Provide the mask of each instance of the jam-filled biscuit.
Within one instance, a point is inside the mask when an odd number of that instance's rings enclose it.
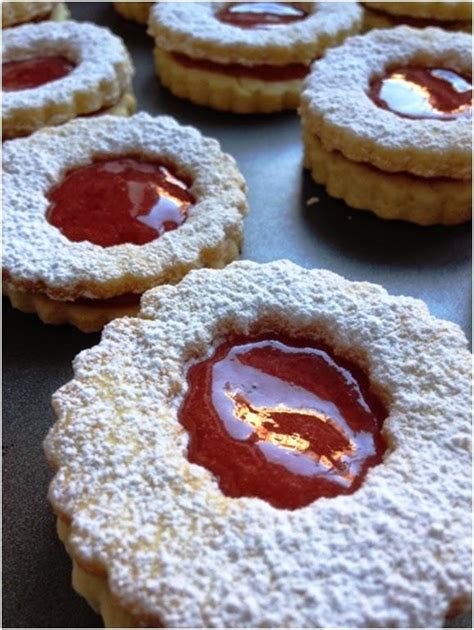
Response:
[[[277,2],[219,3],[202,2],[198,3],[157,3],[150,12],[149,32],[155,39],[155,66],[161,82],[175,94],[198,104],[238,113],[269,112],[297,108],[302,81],[314,59],[322,56],[327,48],[341,43],[348,35],[359,31],[363,13],[357,3],[323,3],[307,2],[297,3]]]
[[[8,28],[29,22],[38,22],[46,20],[60,21],[68,19],[69,15],[69,11],[63,2],[2,2],[2,28]]]
[[[3,253],[4,290],[15,307],[26,312],[36,312],[45,323],[60,324],[68,322],[87,332],[98,330],[114,317],[137,313],[141,293],[157,284],[178,282],[190,269],[203,266],[221,267],[237,257],[242,239],[242,221],[247,209],[244,181],[231,157],[223,153],[215,140],[203,138],[193,127],[182,127],[169,117],[154,118],[145,113],[127,118],[107,116],[75,120],[63,126],[40,131],[30,137],[4,143],[3,212],[3,231],[5,242]]]
[[[114,2],[114,8],[121,16],[141,24],[147,24],[148,19],[151,6],[155,3],[152,2]]]
[[[389,28],[401,25],[407,25],[418,28],[434,26],[448,30],[471,32],[472,28],[472,2],[453,2],[360,2],[364,7],[364,32],[373,28]]]
[[[306,270],[283,260],[263,265],[244,261],[220,270],[194,270],[180,284],[153,289],[143,296],[140,317],[117,319],[105,328],[99,345],[80,354],[74,361],[75,378],[52,398],[57,420],[45,442],[47,457],[57,472],[48,493],[59,522],[59,531],[74,562],[73,585],[102,614],[107,627],[428,627],[441,626],[446,615],[470,608],[470,355],[465,337],[456,325],[433,318],[422,301],[389,295],[378,285],[350,282],[328,271]]]
[[[61,23],[47,22],[39,24],[29,24],[5,31],[2,44],[3,59],[2,72],[2,111],[3,137],[9,139],[30,134],[41,127],[58,125],[79,116],[112,113],[118,115],[128,115],[134,111],[135,105],[131,82],[133,71],[131,59],[121,39],[111,33],[108,29],[91,24],[66,21]]]
[[[325,58],[314,64],[302,95],[301,113],[306,164],[316,182],[324,184],[331,195],[344,199],[351,206],[372,211],[383,218],[402,219],[425,225],[462,223],[471,217],[471,132],[472,108],[471,49],[472,37],[462,33],[449,33],[437,28],[417,29],[404,26],[389,30],[375,30],[365,35],[352,38],[339,48],[328,52]]]

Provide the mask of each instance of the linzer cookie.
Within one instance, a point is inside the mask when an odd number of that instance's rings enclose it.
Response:
[[[448,2],[362,2],[364,9],[364,29],[369,30],[373,28],[388,28],[403,25],[407,25],[418,28],[424,28],[430,26],[434,26],[448,30],[471,32],[472,28],[472,2]]]
[[[110,116],[76,120],[60,127],[40,131],[28,138],[8,142],[4,144],[3,213],[5,246],[3,252],[4,291],[15,307],[25,312],[35,312],[47,324],[71,323],[86,332],[98,330],[112,318],[137,313],[141,293],[153,286],[177,282],[191,269],[203,266],[221,267],[237,257],[242,238],[242,219],[247,210],[244,181],[231,157],[223,153],[215,140],[203,138],[193,127],[182,127],[169,117],[154,118],[146,114],[138,114],[129,118]]]
[[[3,29],[29,22],[39,22],[47,20],[59,21],[66,20],[69,16],[69,12],[66,6],[63,2],[2,2],[2,27]]]
[[[352,38],[339,48],[328,52],[325,58],[315,64],[306,82],[302,96],[301,113],[305,151],[305,164],[310,170],[315,181],[325,186],[330,195],[344,199],[347,204],[356,208],[370,210],[382,218],[402,219],[423,225],[463,223],[471,217],[471,137],[472,103],[471,55],[472,37],[462,33],[449,33],[436,28],[418,29],[404,26],[389,30],[375,30],[365,35]]]
[[[27,135],[43,127],[58,125],[80,116],[108,113],[126,116],[134,111],[135,105],[131,82],[133,67],[128,53],[121,39],[111,33],[108,29],[91,24],[66,21],[26,25],[6,30],[3,36],[2,92],[3,96],[2,116],[3,128],[3,137],[9,139]]]
[[[239,113],[276,111],[297,108],[302,82],[313,60],[323,55],[327,48],[341,43],[348,35],[359,31],[363,12],[356,3],[320,3],[308,2],[296,3],[278,2],[220,3],[200,2],[196,3],[157,3],[150,12],[149,32],[155,39],[155,66],[161,82],[175,94],[198,104]]]
[[[447,615],[469,609],[471,592],[470,513],[470,357],[464,335],[456,325],[433,318],[422,301],[390,296],[381,286],[350,282],[328,271],[305,270],[287,261],[264,264],[237,261],[223,270],[193,270],[180,284],[153,289],[143,296],[140,317],[118,319],[105,327],[100,344],[80,354],[74,361],[74,379],[52,397],[57,419],[45,442],[46,454],[56,473],[48,495],[58,519],[60,535],[73,561],[73,585],[103,617],[106,627],[322,627],[413,627],[441,627]]]
[[[123,17],[141,24],[147,24],[148,19],[151,6],[153,5],[153,2],[114,2],[114,9]]]

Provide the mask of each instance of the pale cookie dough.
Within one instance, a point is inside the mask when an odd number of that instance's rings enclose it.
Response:
[[[69,12],[64,2],[2,2],[2,28],[9,28],[23,23],[47,20],[60,21],[68,19]]]
[[[133,66],[128,52],[121,39],[111,33],[108,29],[91,24],[67,21],[58,23],[46,22],[39,24],[30,24],[7,30],[4,34],[2,44],[3,62],[22,60],[37,56],[61,55],[77,65],[67,76],[34,88],[3,92],[2,120],[4,138],[11,138],[27,135],[42,127],[58,125],[79,116],[97,113],[117,106],[120,101],[133,99],[131,80],[133,73]]]
[[[237,262],[220,271],[193,270],[179,285],[159,287],[144,294],[139,318],[121,318],[105,327],[100,344],[82,353],[74,360],[74,379],[53,396],[57,420],[45,442],[46,456],[56,471],[48,496],[60,521],[60,533],[75,563],[75,586],[101,611],[108,625],[186,627],[441,627],[446,614],[469,609],[471,593],[470,355],[464,335],[456,325],[432,317],[422,301],[389,295],[381,286],[350,282],[328,271],[305,270],[287,261],[264,264]],[[190,464],[186,456],[188,436],[176,416],[187,390],[186,374],[191,364],[204,360],[230,334],[250,335],[265,331],[325,340],[337,353],[358,363],[389,410],[383,430],[388,446],[383,462],[369,471],[360,489],[352,495],[321,499],[301,509],[282,511],[259,499],[223,496],[213,475],[201,466]]]
[[[467,221],[471,218],[472,200],[472,186],[470,181],[423,178],[403,173],[386,173],[367,163],[348,160],[340,151],[327,151],[316,136],[307,133],[304,137],[305,151],[305,167],[310,170],[313,178],[317,183],[324,185],[328,193],[333,197],[343,199],[350,206],[359,209],[369,209],[381,218],[406,220],[421,225],[431,225],[435,224],[454,225]]]
[[[35,311],[47,323],[70,322],[85,331],[97,330],[115,316],[125,314],[123,310],[107,307],[98,313],[99,306],[73,302],[81,299],[104,300],[129,293],[138,294],[158,284],[178,282],[190,269],[203,266],[221,267],[237,257],[242,239],[242,222],[248,208],[245,193],[245,183],[232,158],[222,152],[217,141],[205,138],[193,127],[182,127],[169,117],[153,117],[142,113],[128,118],[105,116],[76,120],[60,127],[42,130],[32,137],[4,143],[3,212],[3,234],[5,239],[3,253],[4,289],[15,306],[27,312]],[[68,171],[91,162],[96,155],[116,157],[134,155],[175,164],[178,172],[192,179],[191,192],[195,200],[187,219],[181,226],[144,245],[126,244],[104,247],[86,241],[72,242],[44,218],[49,204],[47,193]],[[135,313],[138,306],[134,306],[127,314]]]
[[[314,59],[322,56],[328,47],[340,44],[347,36],[360,30],[363,10],[355,3],[292,3],[308,12],[307,17],[295,22],[270,28],[241,28],[221,21],[215,16],[227,3],[156,3],[150,12],[149,32],[155,39],[155,67],[162,83],[176,95],[198,104],[238,113],[269,112],[297,108],[303,78],[268,79],[251,73],[260,66],[279,69],[294,65],[304,74]],[[240,68],[237,75],[231,67],[232,63]],[[244,75],[247,68],[251,74]]]
[[[114,2],[114,9],[123,17],[143,25],[147,24],[148,19],[151,6],[155,3],[152,2]]]

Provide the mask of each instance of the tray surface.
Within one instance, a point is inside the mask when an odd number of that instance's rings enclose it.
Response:
[[[370,214],[350,209],[343,203],[329,198],[302,169],[302,150],[298,117],[294,114],[241,117],[201,108],[176,98],[159,85],[153,70],[152,43],[144,28],[123,19],[115,13],[111,3],[69,2],[72,18],[107,26],[124,39],[133,57],[136,69],[134,84],[139,109],[155,114],[173,115],[180,123],[195,125],[206,135],[217,138],[224,149],[235,157],[248,183],[251,212],[245,222],[245,241],[242,258],[263,262],[286,257],[306,268],[326,268],[354,280],[364,280],[381,284],[392,294],[402,294],[424,299],[433,315],[458,323],[469,337],[471,333],[471,226],[467,225],[451,228],[421,228],[407,223],[382,221]],[[85,335],[68,326],[54,327],[44,325],[34,317],[13,310],[4,299],[3,319],[4,331],[3,516],[3,566],[4,574],[3,627],[102,627],[101,620],[72,589],[70,561],[55,533],[55,519],[45,497],[51,475],[42,452],[42,442],[53,419],[50,403],[51,394],[72,377],[71,361],[78,352],[98,343],[100,334]],[[472,627],[470,615],[463,615],[450,622],[449,627]],[[320,198],[317,204],[308,206],[306,202],[311,197]]]

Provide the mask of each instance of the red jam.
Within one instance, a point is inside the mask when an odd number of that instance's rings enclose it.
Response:
[[[61,56],[51,56],[49,57],[37,57],[37,58],[6,62],[2,64],[2,90],[8,92],[34,88],[62,78],[68,75],[76,66],[65,58]]]
[[[288,24],[304,19],[308,15],[305,11],[287,2],[249,2],[245,3],[236,3],[228,4],[215,14],[219,21],[241,28],[266,28]]]
[[[187,184],[173,175],[167,166],[157,163],[152,163],[128,157],[98,161],[72,171],[65,176],[64,180],[49,192],[48,197],[51,202],[46,214],[46,219],[72,241],[87,241],[105,247],[127,243],[140,245],[152,241],[167,231],[175,229],[186,220],[189,207],[194,201]]]
[[[370,86],[370,97],[380,107],[393,112],[403,117],[418,119],[428,119],[451,120],[463,116],[472,116],[472,88],[471,79],[466,78],[451,70],[438,68],[413,67],[394,68],[385,76],[373,81]]]
[[[180,421],[190,434],[188,461],[204,466],[217,477],[222,492],[231,497],[258,497],[279,508],[294,509],[305,506],[319,498],[352,493],[360,486],[369,468],[381,462],[386,447],[380,432],[386,412],[382,404],[369,390],[368,378],[355,365],[334,356],[328,348],[304,340],[279,337],[239,338],[222,344],[212,357],[191,367],[188,374],[189,391],[179,413]]]
[[[231,76],[247,78],[253,78],[265,81],[282,81],[305,78],[310,68],[307,65],[296,63],[279,66],[265,65],[265,64],[249,66],[234,63],[224,64],[202,59],[195,59],[180,53],[171,53],[176,62],[188,68],[194,68],[208,71],[222,73]]]

